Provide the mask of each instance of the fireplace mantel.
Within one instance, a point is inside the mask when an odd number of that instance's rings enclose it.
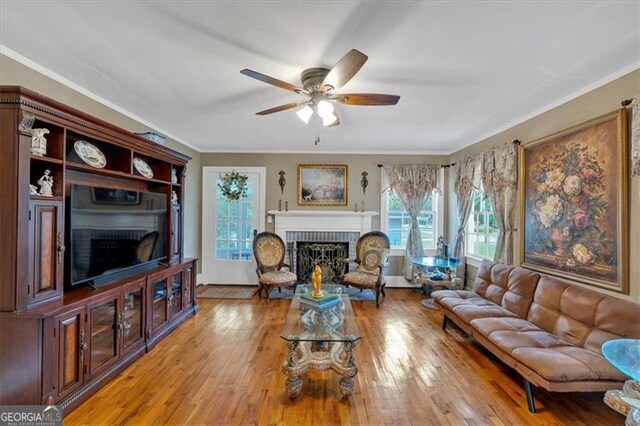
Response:
[[[358,212],[334,210],[297,210],[283,211],[271,210],[267,213],[274,216],[275,220],[275,233],[279,235],[286,243],[287,240],[286,235],[287,231],[325,231],[348,232],[358,232],[360,235],[365,233],[371,231],[371,221],[372,217],[378,215],[378,212],[372,211]]]

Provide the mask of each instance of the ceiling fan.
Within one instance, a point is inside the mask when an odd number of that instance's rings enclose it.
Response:
[[[334,104],[370,106],[396,105],[401,96],[382,94],[358,93],[335,93],[339,89],[355,76],[369,57],[357,50],[352,49],[338,61],[336,65],[330,69],[320,67],[306,69],[301,74],[302,88],[283,81],[249,69],[242,69],[240,73],[268,84],[303,95],[310,98],[292,102],[255,113],[259,115],[266,115],[302,106],[305,106],[296,112],[300,119],[307,124],[313,115],[317,114],[322,120],[323,126],[332,127],[340,125],[340,119],[335,110]]]

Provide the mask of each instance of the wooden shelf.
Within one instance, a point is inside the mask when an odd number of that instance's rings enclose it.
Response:
[[[35,200],[54,201],[62,201],[64,197],[60,196],[54,196],[50,197],[37,195],[31,195],[30,198],[31,200]]]
[[[149,179],[139,175],[107,169],[101,169],[90,166],[89,165],[72,162],[66,162],[66,168],[74,170],[89,172],[106,176],[110,176],[129,179],[135,179],[141,181],[154,183],[166,185],[170,185],[170,182],[156,179]]]
[[[63,160],[55,158],[44,156],[30,155],[30,159],[45,162],[57,164],[63,164]]]

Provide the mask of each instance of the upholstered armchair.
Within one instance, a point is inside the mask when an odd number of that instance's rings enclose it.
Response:
[[[285,245],[281,238],[276,234],[268,232],[262,232],[254,237],[253,246],[253,251],[257,264],[257,273],[260,287],[258,292],[259,297],[264,290],[266,293],[267,303],[269,300],[269,293],[272,288],[293,287],[294,291],[297,283],[297,278],[296,274],[290,271],[290,265],[284,263],[285,251]]]
[[[376,295],[376,306],[379,307],[380,293],[383,297],[387,297],[384,290],[386,283],[384,272],[387,262],[390,246],[390,241],[388,237],[385,233],[378,231],[373,231],[364,234],[358,239],[356,247],[356,259],[344,259],[344,272],[341,279],[343,285],[356,287],[361,290],[366,289],[370,289],[374,291]],[[358,265],[355,271],[350,272],[349,267],[352,262]]]

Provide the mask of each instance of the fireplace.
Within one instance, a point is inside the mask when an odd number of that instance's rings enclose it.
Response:
[[[339,283],[343,268],[343,260],[348,257],[349,249],[349,242],[326,242],[298,241],[296,244],[296,272],[299,282],[305,283],[309,283],[311,276],[316,265],[320,265],[322,269],[322,283]]]
[[[323,267],[323,282],[338,282],[342,269],[342,259],[347,257],[354,258],[358,238],[365,233],[371,231],[371,220],[378,212],[356,212],[332,210],[315,210],[275,211],[271,210],[267,213],[275,219],[275,233],[279,235],[286,244],[288,262],[297,274],[300,282],[308,282],[309,276],[308,268],[316,266],[313,260],[316,255],[308,246],[303,253],[311,258],[309,265],[304,265],[302,270],[298,268],[300,253],[298,248],[308,244],[333,245],[332,257],[336,263],[340,261],[340,266],[334,269],[332,265],[333,260]],[[330,249],[324,247],[325,252]],[[299,262],[305,262],[301,258]],[[333,250],[339,251],[334,254]]]

